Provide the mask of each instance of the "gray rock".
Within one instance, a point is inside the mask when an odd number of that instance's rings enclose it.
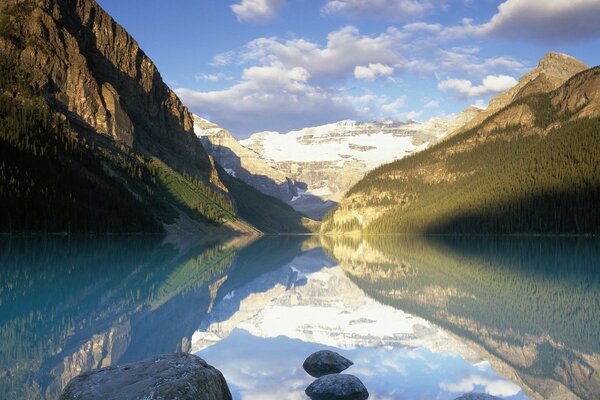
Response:
[[[353,362],[335,352],[323,350],[312,354],[303,362],[303,367],[306,372],[312,376],[317,378],[326,375],[339,373],[345,370],[351,366]]]
[[[501,400],[500,398],[486,394],[478,393],[468,393],[463,395],[456,399],[454,400]]]
[[[198,356],[182,353],[156,357],[148,360],[120,366],[113,366],[84,373],[74,378],[65,388],[59,400],[98,400],[102,399],[149,400],[231,400],[232,396],[221,372],[209,365]]]
[[[323,376],[312,383],[304,392],[313,400],[364,400],[369,397],[369,393],[361,381],[355,376],[347,374],[334,374]]]

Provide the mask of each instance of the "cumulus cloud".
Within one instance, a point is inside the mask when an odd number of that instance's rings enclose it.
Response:
[[[254,22],[267,21],[277,17],[279,11],[285,3],[285,0],[242,0],[240,4],[235,4],[230,6],[237,18],[241,22]]]
[[[509,381],[502,379],[496,379],[476,374],[472,374],[467,377],[457,382],[444,382],[439,386],[443,389],[453,393],[460,393],[471,392],[477,389],[478,386],[484,387],[486,393],[495,396],[509,397],[517,394],[522,391],[519,386]]]
[[[391,28],[378,35],[362,35],[355,26],[347,26],[328,34],[325,46],[304,39],[282,40],[278,38],[260,38],[249,43],[239,56],[243,62],[256,61],[266,64],[276,61],[287,67],[300,66],[309,71],[314,79],[319,81],[344,79],[352,76],[356,67],[372,64],[395,65],[401,63],[398,47],[402,41],[403,35],[398,29]]]
[[[379,100],[371,99],[371,105],[364,102],[368,97],[351,95],[339,88],[342,83],[356,75],[363,79],[390,76],[402,62],[398,47],[403,34],[395,29],[389,29],[378,35],[363,35],[356,27],[348,26],[328,34],[325,45],[303,39],[260,38],[250,42],[241,51],[224,53],[216,59],[221,65],[238,64],[249,65],[244,71],[240,81],[227,88],[218,91],[202,92],[181,88],[176,91],[184,102],[196,113],[210,117],[234,132],[242,135],[266,129],[284,131],[347,118],[357,119],[370,118],[365,113]]]
[[[466,74],[472,77],[482,78],[493,73],[499,73],[520,75],[531,69],[524,62],[508,56],[502,56],[487,58],[480,58],[476,53],[470,52],[465,52],[459,49],[445,50],[447,49],[434,49],[426,56],[421,56],[412,58],[406,61],[403,66],[407,70],[423,75],[435,75],[439,79],[443,79],[446,75],[458,72]]]
[[[442,81],[438,84],[438,88],[444,91],[452,90],[457,92],[459,96],[464,99],[473,97],[477,97],[492,93],[496,93],[505,91],[511,88],[517,84],[517,80],[513,77],[505,75],[499,75],[497,76],[489,75],[484,78],[481,85],[476,86],[475,87],[471,81],[462,79],[449,79]]]
[[[394,68],[380,63],[372,63],[367,66],[356,66],[354,72],[354,77],[359,80],[363,80],[372,81],[379,77],[386,76],[391,76],[394,72]]]
[[[433,8],[436,2],[435,0],[328,0],[322,9],[322,13],[326,15],[339,15],[351,18],[370,18],[388,20],[405,20],[422,16],[429,10]]]
[[[257,131],[276,129],[282,131],[286,131],[316,123],[320,124],[342,119],[359,117],[350,99],[333,90],[327,90],[309,84],[310,72],[301,67],[288,68],[279,63],[267,66],[256,66],[245,69],[241,81],[223,90],[203,92],[182,88],[175,90],[180,98],[196,113],[210,117],[239,136],[244,136]]]
[[[575,40],[600,36],[600,0],[507,0],[499,5],[497,14],[492,17],[490,21],[480,27],[482,33],[546,41],[562,41]]]

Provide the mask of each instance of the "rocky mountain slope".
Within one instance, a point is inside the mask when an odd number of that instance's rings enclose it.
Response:
[[[294,182],[282,172],[271,166],[256,153],[240,144],[229,131],[209,121],[198,116],[194,116],[194,131],[201,141],[204,147],[226,171],[230,175],[238,178],[264,193],[280,199],[284,201],[288,201],[298,194],[298,190]]]
[[[450,137],[473,128],[485,121],[485,119],[491,116],[514,101],[532,94],[541,93],[546,93],[556,89],[560,86],[567,80],[576,74],[588,68],[588,66],[580,61],[566,54],[554,52],[548,52],[540,61],[538,66],[520,78],[519,83],[515,86],[507,91],[496,96],[490,100],[487,109],[462,126],[452,131],[449,135]]]
[[[520,89],[524,96],[513,95],[514,89],[498,98],[515,98],[509,104],[493,113],[475,127],[462,131],[422,152],[379,168],[369,174],[350,190],[338,209],[326,221],[322,230],[329,232],[360,230],[373,233],[392,232],[462,233],[585,233],[598,232],[600,215],[594,206],[600,195],[599,165],[600,111],[600,68],[596,67],[579,73],[567,80],[569,73],[562,74],[563,84],[549,93],[546,85],[535,86],[534,82],[557,82],[546,78],[556,71],[575,71],[581,66],[570,58],[549,53],[529,76],[538,76]]]
[[[387,121],[364,123],[353,121],[343,121],[323,126],[307,128],[283,134],[272,132],[257,133],[238,143],[231,134],[219,126],[197,117],[195,129],[209,153],[230,173],[263,192],[277,197],[310,217],[319,219],[339,201],[350,187],[361,179],[365,173],[384,163],[399,159],[409,154],[426,148],[479,114],[481,110],[475,107],[470,107],[453,119],[434,118],[424,123],[411,121],[406,123]]]
[[[263,207],[271,201],[250,188],[243,188],[244,196],[238,199],[219,177],[224,174],[207,154],[194,133],[192,115],[163,81],[156,67],[140,48],[136,41],[93,0],[65,1],[6,0],[0,4],[0,152],[7,162],[0,165],[0,200],[5,206],[0,214],[0,231],[157,231],[189,221],[201,229],[228,225],[229,229],[253,231],[243,220],[247,215],[245,210],[254,209],[257,220],[276,220],[272,213],[287,221],[278,225],[262,225],[258,229],[270,231],[304,230],[298,223],[303,218],[287,206],[278,202],[274,207]],[[227,179],[239,189],[243,182]]]

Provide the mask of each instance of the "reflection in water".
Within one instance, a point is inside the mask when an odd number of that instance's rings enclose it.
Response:
[[[350,278],[370,296],[382,302],[428,319],[480,348],[482,356],[494,362],[499,370],[517,372],[519,379],[532,390],[535,397],[566,399],[576,396],[586,399],[600,399],[600,247],[600,240],[587,238],[506,238],[438,237],[434,238],[386,237],[370,243],[348,239],[329,242],[326,247],[336,257]]]
[[[41,239],[0,237],[0,399],[55,399],[71,378],[86,370],[113,364],[139,360],[155,355],[189,349],[191,336],[212,304],[219,286],[231,274],[235,275],[235,243],[206,244],[178,247],[162,243],[159,238],[130,236],[85,238],[52,237]],[[299,251],[299,239],[290,239],[284,242],[256,245],[256,257],[270,255],[281,263]],[[241,277],[249,272],[242,270]]]
[[[258,277],[244,286],[223,293],[192,338],[192,351],[209,360],[225,374],[236,399],[305,399],[304,390],[313,380],[300,368],[304,360],[312,352],[325,348],[339,351],[356,363],[347,371],[358,376],[366,385],[374,399],[453,399],[465,392],[476,390],[512,399],[524,398],[519,387],[494,373],[491,366],[459,342],[421,318],[416,317],[367,297],[320,248],[301,253],[287,265]],[[469,357],[470,363],[456,353]]]
[[[372,242],[344,239],[288,237],[268,237],[246,246],[240,242],[168,245],[155,237],[130,237],[82,238],[0,238],[0,398],[54,399],[73,376],[93,368],[132,361],[179,350],[197,352],[223,371],[237,398],[304,399],[303,390],[311,380],[300,367],[305,357],[316,349],[329,348],[342,352],[356,363],[349,371],[360,377],[377,399],[451,399],[474,389],[512,399],[526,398],[520,386],[533,398],[568,399],[571,392],[590,399],[599,393],[600,276],[598,266],[600,246],[592,239],[441,239],[393,238]]]

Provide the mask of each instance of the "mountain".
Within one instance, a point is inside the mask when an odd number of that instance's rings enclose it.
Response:
[[[362,178],[366,172],[384,163],[401,158],[413,152],[423,150],[440,139],[447,133],[458,128],[482,111],[472,106],[454,118],[433,118],[425,123],[413,122],[402,123],[390,121],[364,123],[352,121],[344,121],[282,134],[275,132],[261,132],[239,142],[226,130],[215,124],[195,116],[195,130],[210,155],[232,175],[240,179],[264,193],[277,197],[311,218],[320,219],[340,200],[348,189]]]
[[[198,116],[194,116],[194,130],[205,148],[225,170],[229,175],[238,178],[264,193],[287,202],[297,195],[298,191],[295,183],[282,172],[272,167],[256,153],[240,144],[229,131],[209,121]]]
[[[585,70],[568,79],[568,75],[582,65],[569,57],[550,53],[528,77],[537,76],[521,87],[516,93],[514,89],[496,98],[494,104],[513,98],[510,103],[487,116],[484,121],[469,129],[463,128],[453,135],[424,151],[374,170],[350,190],[340,205],[325,221],[322,227],[324,232],[364,231],[370,233],[412,232],[427,233],[598,233],[600,228],[600,213],[595,205],[600,197],[600,66]],[[563,84],[548,92],[549,86],[533,82],[556,83],[560,76],[555,71],[563,71]],[[523,78],[520,85],[529,79]]]
[[[256,231],[244,221],[249,209],[259,207],[251,214],[259,222],[256,228],[265,231],[305,231],[300,222],[303,218],[289,207],[254,190],[240,186],[242,182],[226,179],[245,196],[237,198],[221,179],[224,173],[207,154],[194,132],[192,115],[163,81],[156,67],[140,48],[136,41],[93,0],[50,0],[42,2],[31,0],[5,0],[0,6],[0,152],[3,161],[0,165],[0,231],[95,231],[99,232],[186,231],[194,227],[206,231],[217,230]],[[273,224],[260,222],[279,220],[296,221]]]
[[[520,78],[519,83],[515,86],[507,91],[496,96],[490,100],[488,107],[484,111],[467,123],[453,131],[449,135],[450,137],[475,127],[483,122],[489,117],[514,101],[532,94],[541,93],[546,93],[556,89],[574,75],[587,69],[589,67],[580,61],[566,54],[554,52],[548,52],[540,61],[538,66]]]

